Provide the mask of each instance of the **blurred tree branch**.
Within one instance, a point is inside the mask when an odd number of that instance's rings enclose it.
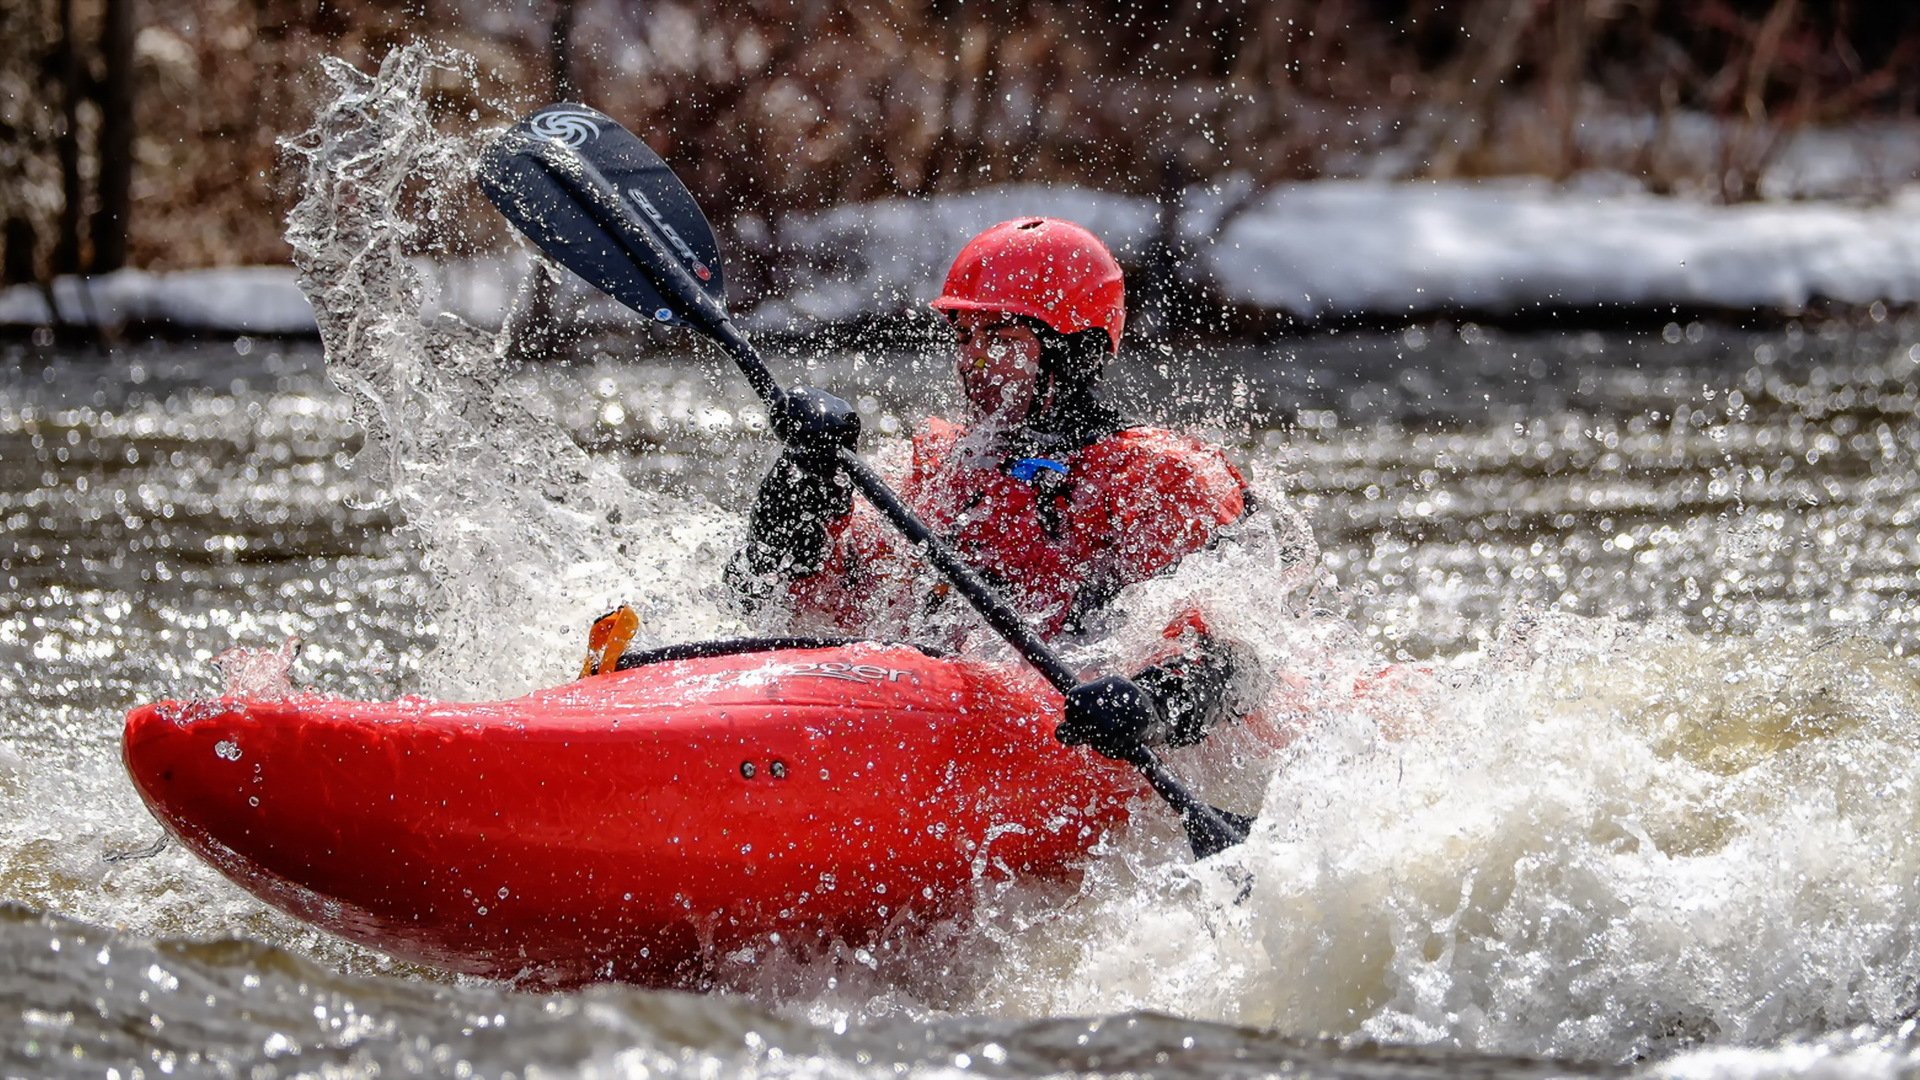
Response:
[[[1321,177],[1568,176],[1598,165],[1631,174],[1649,189],[1733,200],[1757,197],[1769,169],[1798,133],[1815,126],[1870,120],[1920,121],[1920,5],[1754,0],[1226,0],[1200,6],[1101,0],[750,0],[719,6],[688,0],[558,0],[536,5],[497,5],[488,0],[177,0],[19,0],[0,19],[0,78],[11,94],[0,120],[0,202],[9,271],[117,263],[112,224],[124,223],[128,264],[155,267],[284,260],[279,221],[292,194],[276,186],[274,139],[304,126],[322,91],[310,75],[322,54],[370,67],[395,44],[423,37],[472,54],[492,86],[480,99],[443,102],[455,123],[498,124],[505,113],[561,97],[580,98],[618,117],[670,158],[699,192],[736,261],[744,295],[774,283],[791,254],[771,250],[778,216],[854,200],[931,195],[1011,182],[1054,182],[1167,197],[1172,174],[1196,182],[1244,178],[1249,202],[1281,182]],[[106,33],[111,57],[72,49],[133,11],[129,34]]]

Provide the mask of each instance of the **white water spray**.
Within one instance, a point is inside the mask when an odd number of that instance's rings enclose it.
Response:
[[[284,144],[301,167],[304,196],[290,216],[288,236],[326,346],[329,375],[354,399],[356,419],[367,432],[364,467],[385,472],[387,486],[442,593],[438,648],[424,668],[425,691],[459,700],[510,695],[563,677],[592,617],[624,600],[642,615],[642,644],[725,621],[712,590],[687,586],[712,576],[690,562],[714,558],[714,532],[729,527],[703,506],[634,489],[611,464],[585,454],[556,421],[546,395],[530,387],[504,335],[484,331],[447,314],[423,320],[424,287],[415,257],[435,255],[435,241],[419,223],[451,219],[473,190],[471,172],[482,137],[443,132],[423,89],[429,75],[476,83],[472,58],[412,46],[393,51],[371,77],[337,60],[325,64],[336,91],[308,131]]]
[[[1411,699],[1427,716],[1398,732],[1358,707],[1317,708],[1271,780],[1254,837],[1208,866],[1096,871],[1077,906],[1041,923],[1012,955],[1035,970],[997,986],[982,1007],[1062,1013],[1148,1008],[1314,1035],[1619,1061],[1706,1041],[1750,1045],[1859,1022],[1884,1027],[1913,1012],[1919,980],[1920,796],[1910,747],[1920,735],[1920,677],[1880,646],[1857,636],[1810,642],[1715,641],[1578,620],[1549,620],[1528,635],[1453,666]]]

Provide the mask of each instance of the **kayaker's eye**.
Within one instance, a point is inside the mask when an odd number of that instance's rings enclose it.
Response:
[[[1004,340],[1015,332],[1026,329],[1023,325],[1017,322],[1004,322],[970,328],[966,324],[955,321],[953,327],[956,343],[963,346],[971,344],[976,338],[991,340]]]

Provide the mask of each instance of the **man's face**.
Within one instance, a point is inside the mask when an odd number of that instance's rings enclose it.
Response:
[[[1004,313],[983,311],[960,311],[953,316],[957,348],[956,362],[958,375],[973,420],[993,420],[1015,423],[1025,418],[1035,399],[1041,347],[1035,331]]]

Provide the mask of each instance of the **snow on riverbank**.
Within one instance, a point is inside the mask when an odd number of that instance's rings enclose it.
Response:
[[[1303,316],[1466,309],[1509,313],[1540,306],[1657,305],[1797,310],[1816,300],[1904,303],[1920,300],[1920,186],[1907,187],[1885,206],[1859,207],[1833,203],[1767,203],[1706,206],[1641,194],[1584,195],[1539,183],[1503,182],[1474,185],[1411,185],[1391,189],[1360,183],[1304,184],[1281,189],[1228,226],[1218,243],[1205,250],[1230,298]]]
[[[1796,311],[1815,301],[1920,303],[1920,185],[1908,185],[1884,203],[1776,202],[1723,206],[1619,190],[1597,191],[1533,181],[1386,184],[1360,180],[1284,184],[1245,205],[1233,190],[1196,189],[1183,201],[1177,231],[1195,257],[1186,272],[1207,276],[1228,301],[1306,319],[1374,315],[1388,318],[1462,311],[1494,316],[1560,308],[1659,306]],[[780,223],[773,243],[792,258],[787,286],[748,317],[750,327],[786,329],[916,309],[933,294],[952,254],[975,231],[1010,216],[1044,214],[1072,217],[1102,235],[1127,261],[1137,261],[1156,235],[1157,206],[1149,199],[1072,189],[1016,185],[928,201],[898,200],[845,207]],[[71,322],[141,323],[226,333],[309,333],[314,321],[290,269],[264,267],[162,274],[128,271],[93,279],[85,290],[68,278],[55,287],[62,317]],[[520,271],[497,263],[444,273],[436,304],[483,322],[497,321]],[[40,289],[17,287],[0,293],[0,324],[39,326],[54,322]]]
[[[59,306],[59,320],[49,309],[44,291],[35,286],[16,286],[0,293],[0,325],[45,326],[59,322],[88,325],[164,324],[212,333],[313,334],[316,329],[311,309],[295,283],[293,268],[269,266],[216,269],[159,274],[129,269],[84,280],[66,276],[53,283],[54,302]]]
[[[1235,192],[1194,192],[1185,201],[1178,231],[1222,296],[1232,301],[1308,319],[1361,315],[1393,316],[1468,311],[1498,315],[1550,308],[1681,306],[1796,311],[1817,300],[1901,304],[1920,302],[1920,184],[1904,188],[1884,205],[1865,206],[1834,202],[1774,202],[1726,206],[1623,192],[1592,193],[1535,181],[1391,184],[1361,181],[1324,181],[1280,186],[1219,225],[1238,198]],[[1156,226],[1151,200],[1036,188],[1007,188],[930,203],[899,201],[843,208],[785,225],[780,240],[794,251],[823,253],[823,265],[800,273],[787,302],[794,317],[826,321],[903,307],[932,294],[953,252],[977,229],[1020,213],[1062,215],[1084,222],[1123,254],[1144,252]]]

